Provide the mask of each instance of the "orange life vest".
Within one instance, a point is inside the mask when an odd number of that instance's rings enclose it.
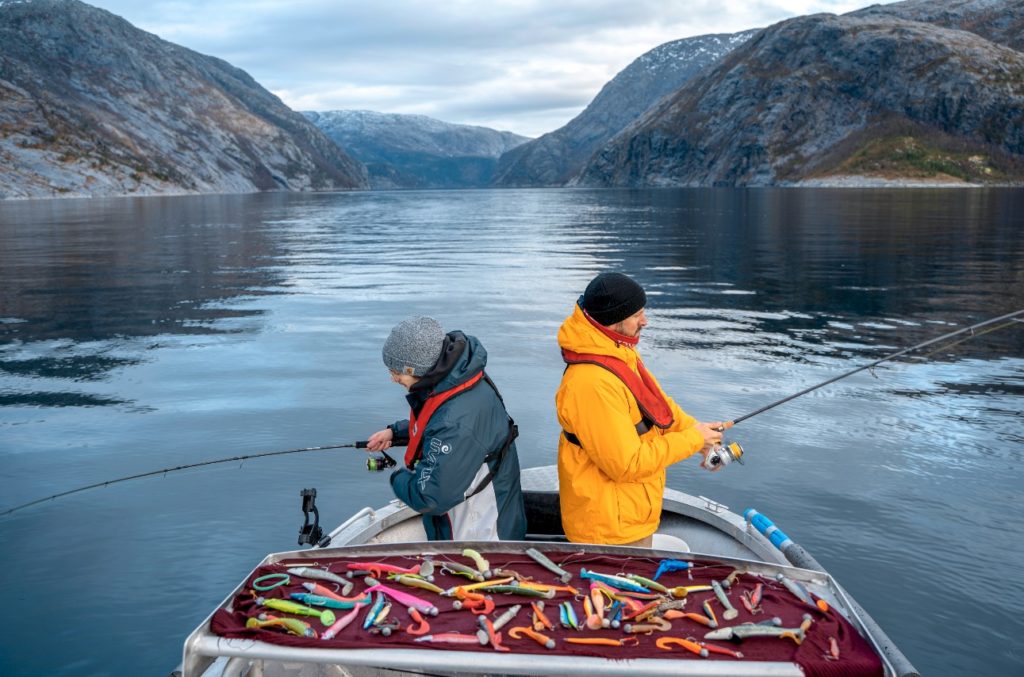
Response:
[[[578,364],[593,364],[603,367],[617,376],[626,386],[635,399],[643,417],[641,423],[646,422],[648,429],[652,424],[663,429],[669,428],[673,423],[673,414],[667,402],[640,360],[636,360],[639,375],[631,370],[625,362],[615,357],[593,354],[579,353],[562,348],[563,360],[569,365]]]
[[[442,404],[459,394],[473,387],[483,378],[485,372],[481,371],[460,385],[440,393],[434,393],[428,396],[418,416],[411,409],[409,420],[409,440],[404,459],[406,465],[409,469],[413,469],[416,461],[422,456],[421,449],[424,433],[430,418]]]

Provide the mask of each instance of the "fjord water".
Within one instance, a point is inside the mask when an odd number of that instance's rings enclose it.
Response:
[[[646,363],[685,410],[704,420],[732,418],[883,355],[980,320],[1024,308],[1024,192],[1017,190],[711,190],[636,191],[535,190],[223,196],[17,202],[0,205],[0,510],[89,483],[222,457],[354,441],[405,415],[403,395],[380,362],[380,347],[391,325],[412,314],[429,314],[484,341],[492,374],[521,430],[519,449],[523,466],[554,464],[557,433],[552,400],[562,369],[554,334],[588,280],[599,270],[625,270],[648,288],[650,324],[640,344]],[[692,458],[669,469],[670,487],[765,513],[828,567],[925,675],[1021,674],[1024,448],[1024,325],[1018,325],[858,374],[746,421],[729,433],[746,447],[746,464],[707,474]],[[293,549],[301,518],[299,489],[316,487],[322,520],[329,528],[362,507],[389,501],[388,476],[367,473],[362,452],[333,450],[212,466],[82,492],[0,518],[4,628],[0,635],[0,675],[162,675],[179,661],[182,640],[267,552]]]

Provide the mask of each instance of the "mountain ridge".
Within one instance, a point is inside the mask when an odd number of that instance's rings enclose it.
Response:
[[[163,40],[106,11],[75,0],[24,0],[0,6],[0,197],[32,197],[231,192],[270,190],[349,190],[369,187],[365,168],[342,151],[310,123],[257,83],[248,74],[218,58],[203,55]]]
[[[821,181],[830,175],[933,176],[961,181],[1018,183],[1024,175],[1024,54],[968,31],[888,17],[820,14],[790,19],[767,28],[659,103],[598,151],[571,184],[588,186],[655,186],[766,185]]]
[[[506,151],[527,141],[527,137],[479,126],[450,123],[426,116],[359,110],[337,110],[318,112],[308,111],[302,113],[336,143],[367,166],[372,189],[414,188],[470,188],[489,186],[499,157]]]

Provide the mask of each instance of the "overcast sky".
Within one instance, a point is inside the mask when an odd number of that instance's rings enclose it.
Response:
[[[423,114],[449,122],[479,125],[534,136],[559,128],[580,112],[610,79],[640,55],[667,41],[710,33],[729,33],[768,25],[790,17],[820,12],[843,13],[878,2],[867,0],[486,0],[475,1],[351,0],[87,0],[164,39],[225,60],[243,69],[295,110],[365,109],[393,113]]]

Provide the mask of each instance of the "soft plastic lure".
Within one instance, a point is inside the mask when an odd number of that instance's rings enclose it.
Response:
[[[775,637],[792,639],[798,645],[803,642],[805,635],[804,629],[798,628],[784,628],[765,625],[743,624],[737,626],[715,629],[705,634],[704,638],[708,640],[719,640],[746,639],[752,637]]]
[[[602,628],[602,621],[601,617],[597,615],[590,597],[584,597],[583,603],[586,619],[585,624],[588,629],[595,630]]]
[[[652,579],[656,581],[662,574],[679,571],[685,571],[691,569],[693,565],[691,562],[671,559],[664,559],[660,563]]]
[[[411,635],[415,636],[424,635],[430,631],[430,624],[425,620],[417,609],[410,607],[407,611],[415,623],[415,625],[411,624],[406,627],[406,632]]]
[[[713,580],[711,583],[715,595],[724,608],[723,617],[726,620],[733,620],[738,616],[738,612],[732,605],[728,599],[720,583]]]
[[[791,593],[810,606],[816,606],[810,596],[809,592],[799,583],[786,577],[782,573],[778,573],[775,578],[784,585]]]
[[[366,604],[356,604],[351,611],[340,618],[333,624],[322,634],[321,638],[325,640],[332,639],[353,621],[360,610]]]
[[[621,639],[617,639],[602,637],[570,637],[563,640],[569,643],[583,645],[614,646],[620,646],[635,645],[640,641],[635,637],[626,637]]]
[[[488,614],[492,612],[495,606],[493,600],[481,594],[465,590],[461,588],[455,588],[455,595],[458,599],[453,604],[454,609],[459,610],[464,608],[470,610],[475,614]]]
[[[353,586],[352,582],[327,570],[305,567],[287,568],[287,573],[298,577],[316,580],[323,580],[332,582],[341,586],[341,594],[346,597],[351,591]]]
[[[542,600],[537,602],[532,602],[531,606],[533,613],[533,629],[537,631],[543,629],[554,630],[554,626],[544,613],[544,604]]]
[[[462,551],[462,555],[473,560],[478,572],[486,579],[492,575],[490,564],[480,553],[472,549],[467,548]]]
[[[381,578],[386,574],[403,574],[420,576],[432,582],[433,564],[430,560],[425,560],[422,564],[410,567],[401,567],[384,563],[376,562],[362,563],[364,562],[351,562],[346,564],[347,569],[353,574],[357,572],[366,572],[377,578]]]
[[[408,587],[415,587],[439,594],[446,592],[440,587],[431,582],[417,576],[402,574],[389,574],[388,579]]]
[[[664,618],[655,616],[648,619],[646,623],[626,624],[623,627],[624,632],[632,634],[649,634],[655,631],[665,632],[671,629],[671,623]]]
[[[486,579],[480,572],[467,566],[454,562],[446,561],[441,564],[442,571],[456,575],[462,576],[478,582],[482,582]]]
[[[385,605],[386,599],[382,593],[378,592],[374,601],[363,622],[362,629],[367,630],[373,625],[376,620],[378,615]]]
[[[711,627],[718,627],[718,622],[717,617],[714,612],[710,604],[710,600],[706,600],[703,604],[702,607],[705,614],[715,625]]]
[[[325,596],[317,595],[310,593],[291,593],[290,598],[304,604],[312,606],[318,606],[345,610],[352,609],[356,604],[351,601],[340,601]]]
[[[256,604],[287,613],[315,617],[320,619],[324,626],[331,626],[335,621],[335,615],[330,609],[318,610],[292,601],[274,598],[270,598],[256,597]]]
[[[454,596],[456,591],[460,589],[467,592],[471,592],[483,588],[491,586],[505,585],[511,583],[514,579],[511,577],[504,577],[453,587],[440,593],[445,596]]]
[[[290,634],[302,637],[309,637],[316,638],[317,634],[309,624],[297,619],[283,618],[267,614],[261,614],[256,618],[251,617],[246,620],[246,628],[263,628],[280,627],[286,630]]]
[[[734,658],[741,659],[745,656],[742,652],[736,651],[728,648],[715,645],[705,642],[700,643],[708,652],[731,656]]]
[[[545,590],[519,585],[493,585],[479,588],[482,592],[497,594],[518,595],[528,597],[543,599],[553,599],[557,593],[553,590]]]
[[[336,594],[321,584],[305,582],[300,585],[310,593],[335,600],[339,602],[350,602],[356,604],[363,604],[369,602],[369,597],[363,593],[353,597],[344,597]],[[340,607],[343,608],[351,608],[349,607]]]
[[[563,584],[568,584],[572,577],[570,573],[561,568],[540,552],[533,548],[528,548],[524,553],[547,570],[555,574],[559,577]]]
[[[569,601],[565,601],[560,604],[560,621],[563,626],[578,630],[581,628],[576,614],[571,602]]]
[[[381,584],[377,584],[366,589],[364,592],[368,594],[375,592],[382,593],[403,606],[414,608],[421,612],[433,616],[437,616],[439,612],[436,606],[429,602],[409,593],[386,586]]]
[[[625,574],[626,578],[640,585],[655,591],[665,594],[669,594],[669,589],[662,585],[656,581],[634,574]]]
[[[503,652],[507,652],[511,650],[502,644],[502,635],[497,632],[491,620],[485,616],[479,616],[478,621],[481,626],[486,632],[488,641],[496,651]]]
[[[659,637],[655,643],[658,648],[664,650],[671,651],[673,645],[678,645],[703,658],[707,658],[710,652],[699,643],[690,639],[675,637]]]
[[[622,601],[615,599],[608,611],[609,624],[611,628],[618,629],[621,624],[621,619],[624,606]]]
[[[682,617],[689,619],[711,628],[717,628],[718,626],[717,622],[708,617],[698,613],[690,612],[682,613]]]
[[[562,586],[542,584],[527,581],[518,583],[520,587],[551,592],[552,596],[560,592],[565,592],[574,596],[575,596],[580,594],[579,590],[574,587],[566,585]]]
[[[618,590],[642,593],[651,593],[650,589],[640,585],[629,579],[608,574],[604,574],[581,568],[580,577],[587,580],[598,581]]]
[[[509,629],[508,634],[512,639],[520,639],[525,635],[540,645],[550,650],[556,648],[556,643],[553,639],[534,630],[526,626],[518,626]]]
[[[669,594],[676,598],[683,598],[694,592],[711,591],[712,587],[709,585],[695,585],[691,586],[679,586],[669,589]]]
[[[474,635],[455,632],[449,632],[418,637],[414,640],[415,642],[444,643],[474,645],[479,646],[478,638]]]

